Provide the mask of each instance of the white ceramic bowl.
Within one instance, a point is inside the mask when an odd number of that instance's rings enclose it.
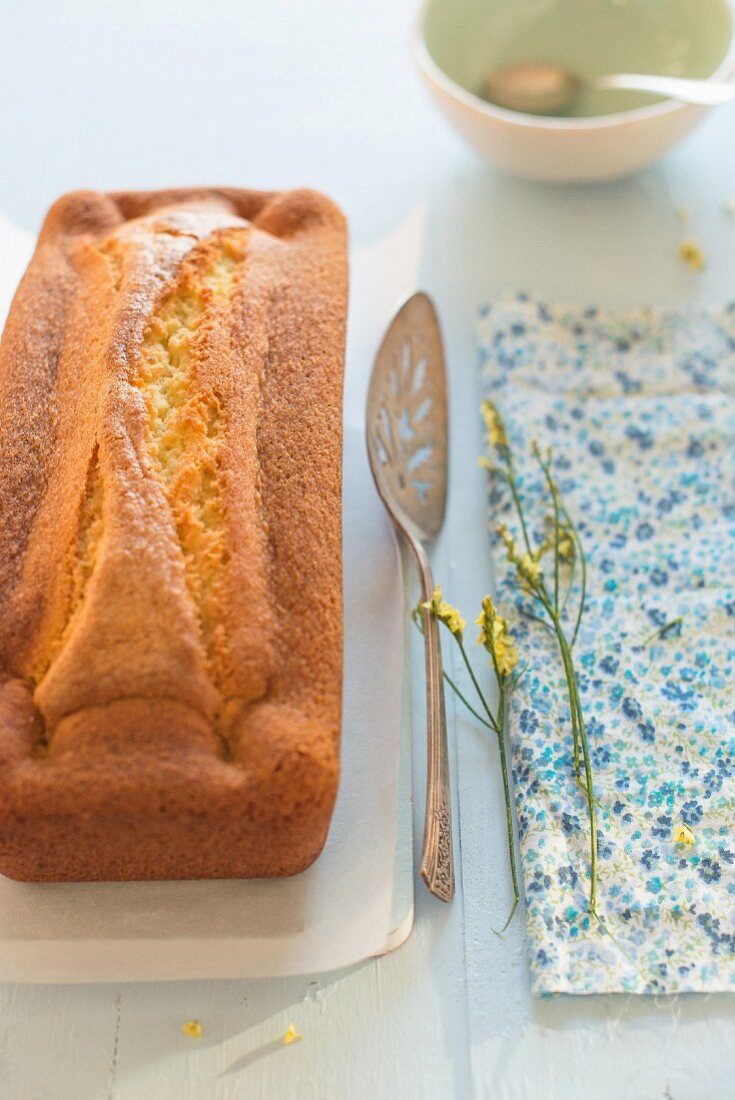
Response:
[[[497,166],[521,178],[553,182],[597,181],[626,176],[655,162],[700,122],[710,108],[623,92],[591,93],[579,106],[589,117],[546,118],[509,111],[488,103],[473,92],[490,69],[522,60],[552,60],[564,64],[588,78],[610,72],[629,71],[726,80],[735,74],[735,0],[425,0],[416,24],[412,49],[419,71],[436,103],[463,139]]]

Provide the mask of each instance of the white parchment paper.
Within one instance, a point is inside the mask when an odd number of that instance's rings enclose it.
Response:
[[[345,404],[344,556],[345,573],[345,667],[342,775],[337,807],[324,851],[311,870],[287,880],[85,884],[22,884],[0,877],[0,980],[35,982],[77,982],[266,977],[331,970],[389,950],[405,940],[412,923],[411,827],[406,773],[399,768],[404,627],[401,565],[396,543],[372,484],[363,439],[364,397],[373,356],[396,305],[416,288],[424,219],[419,209],[386,238],[351,256],[352,283]],[[10,298],[31,252],[32,240],[0,215],[0,321],[4,322]]]

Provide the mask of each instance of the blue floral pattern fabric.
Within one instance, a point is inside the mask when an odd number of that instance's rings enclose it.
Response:
[[[510,727],[533,993],[735,991],[735,305],[717,312],[645,313],[624,317],[589,309],[551,307],[521,295],[489,304],[479,312],[479,338],[482,391],[504,415],[524,498],[539,543],[543,537],[544,485],[531,454],[532,441],[553,448],[553,469],[568,509],[579,528],[588,561],[588,591],[575,657],[593,765],[598,809],[599,909],[603,925],[588,916],[589,835],[585,797],[572,778],[572,745],[566,684],[552,637],[518,612],[522,598],[499,539],[493,542],[500,609],[509,616],[527,670],[514,693]],[[490,518],[518,532],[507,490],[490,476]]]

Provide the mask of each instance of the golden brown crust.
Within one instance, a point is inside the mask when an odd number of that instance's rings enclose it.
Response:
[[[330,201],[315,192],[263,193],[223,189],[66,196],[49,211],[33,258],[15,298],[0,348],[0,798],[0,873],[31,880],[239,877],[295,873],[312,863],[324,843],[336,793],[342,674],[341,535],[341,402],[346,300],[346,238],[343,217]]]

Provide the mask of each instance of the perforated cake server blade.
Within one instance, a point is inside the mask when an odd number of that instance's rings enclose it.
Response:
[[[406,301],[389,326],[374,362],[368,391],[366,429],[369,459],[377,489],[393,522],[411,550],[417,562],[423,599],[429,602],[435,589],[427,549],[438,535],[444,522],[448,473],[448,436],[447,391],[443,345],[438,317],[430,297],[419,292]],[[420,873],[430,892],[442,900],[450,901],[455,889],[452,836],[451,796],[441,654],[437,620],[425,610],[423,614],[427,701],[427,789],[424,834]]]

